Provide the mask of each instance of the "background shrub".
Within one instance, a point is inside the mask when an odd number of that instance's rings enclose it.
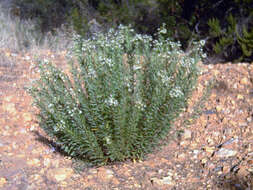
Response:
[[[31,19],[36,25],[36,30],[44,34],[50,31],[54,34],[55,29],[64,25],[85,37],[91,37],[95,31],[107,31],[112,27],[116,27],[120,24],[126,25],[131,24],[138,33],[147,34],[153,36],[162,23],[166,23],[167,27],[167,36],[175,41],[180,41],[184,50],[190,49],[192,41],[203,39],[207,42],[204,48],[209,57],[205,62],[210,63],[229,61],[251,61],[253,57],[251,50],[252,48],[252,30],[253,0],[233,0],[229,1],[221,0],[214,0],[210,1],[206,0],[201,1],[177,0],[132,0],[124,1],[118,0],[9,0],[13,4],[11,12],[22,20]]]
[[[141,158],[155,147],[167,134],[173,120],[187,104],[187,99],[194,87],[198,74],[197,64],[202,53],[201,44],[195,42],[191,52],[187,56],[180,48],[180,44],[171,41],[163,37],[167,32],[164,27],[159,30],[157,40],[153,40],[151,36],[136,34],[133,29],[120,25],[118,30],[111,29],[107,34],[100,34],[92,39],[85,40],[77,36],[70,57],[76,61],[72,61],[70,75],[66,74],[46,61],[40,62],[39,69],[41,77],[29,88],[29,93],[33,96],[35,105],[40,109],[38,116],[41,126],[61,147],[65,152],[74,157],[89,161],[93,164],[105,164],[109,162]]]

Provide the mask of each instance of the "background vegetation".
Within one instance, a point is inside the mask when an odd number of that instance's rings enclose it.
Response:
[[[253,20],[253,0],[233,0],[229,1],[221,0],[205,0],[201,1],[177,0],[84,0],[13,0],[11,7],[12,16],[16,16],[21,20],[32,20],[35,24],[35,28],[43,33],[50,31],[54,35],[57,28],[64,26],[69,30],[73,30],[82,36],[89,37],[98,32],[104,32],[112,27],[116,27],[120,24],[131,24],[138,33],[149,34],[154,35],[156,29],[160,27],[162,23],[166,23],[169,37],[182,43],[184,49],[189,48],[193,40],[205,39],[207,42],[204,50],[208,53],[209,57],[206,61],[214,62],[219,61],[251,61],[253,57],[252,52]]]

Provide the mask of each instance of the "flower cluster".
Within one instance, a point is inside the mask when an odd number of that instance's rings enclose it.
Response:
[[[181,89],[181,87],[177,86],[176,87],[172,89],[169,93],[170,97],[172,98],[176,98],[184,96],[184,94]]]

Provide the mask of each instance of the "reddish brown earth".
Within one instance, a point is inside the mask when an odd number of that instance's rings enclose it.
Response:
[[[129,161],[108,166],[90,168],[73,162],[67,157],[54,150],[47,142],[45,135],[36,122],[34,115],[35,109],[31,106],[32,98],[24,91],[23,87],[28,84],[30,80],[37,77],[34,59],[35,55],[16,54],[7,50],[0,50],[0,162],[0,190],[7,190],[110,190],[131,190],[135,189],[150,190],[176,190],[221,189],[249,190],[253,188],[253,64],[233,64],[201,65],[203,72],[199,79],[198,86],[189,103],[189,107],[176,121],[167,139],[168,144],[146,157],[143,161],[133,162]],[[200,105],[204,108],[196,119],[187,119],[191,122],[186,125],[183,121],[194,113],[194,107],[202,95],[209,80],[215,77],[218,81],[214,87],[208,100]],[[49,59],[60,65],[65,65],[64,54],[53,54],[49,52],[45,52],[39,56]],[[182,129],[185,133],[178,133]]]

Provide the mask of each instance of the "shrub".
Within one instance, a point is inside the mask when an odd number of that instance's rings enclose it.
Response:
[[[240,61],[245,60],[243,61],[248,61],[252,59],[253,36],[253,27],[250,27],[250,24],[246,24],[242,25],[231,13],[227,18],[228,26],[226,30],[221,28],[221,24],[217,18],[209,19],[208,24],[210,28],[210,35],[216,43],[213,46],[213,50],[214,50],[216,54],[221,55],[228,60]]]
[[[123,161],[127,159],[139,159],[152,150],[167,134],[173,120],[187,104],[187,99],[194,87],[198,74],[197,63],[200,59],[201,47],[200,43],[196,43],[190,54],[186,56],[180,49],[180,44],[163,38],[166,28],[159,29],[157,41],[149,36],[136,34],[133,29],[120,25],[117,31],[112,29],[106,34],[99,34],[92,39],[85,40],[76,35],[74,46],[70,54],[74,61],[70,62],[71,68],[68,75],[47,61],[42,61],[39,65],[40,76],[28,90],[34,99],[34,103],[40,110],[38,116],[41,126],[61,147],[70,156],[88,161],[96,165],[105,164],[115,161]]]

